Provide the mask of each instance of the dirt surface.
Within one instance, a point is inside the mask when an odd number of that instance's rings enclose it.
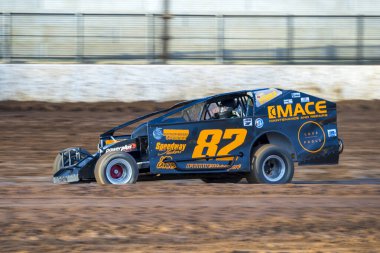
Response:
[[[146,181],[128,186],[111,186],[101,187],[94,183],[88,184],[56,185],[51,184],[51,165],[58,150],[72,146],[81,146],[95,152],[99,134],[124,121],[154,110],[166,107],[172,103],[161,103],[144,102],[128,104],[112,103],[90,104],[77,103],[71,104],[51,104],[35,102],[0,102],[0,252],[166,252],[377,252],[380,247],[380,155],[380,101],[346,101],[338,104],[339,134],[346,144],[339,166],[296,167],[293,184],[277,186],[263,185],[250,185],[243,181],[238,184],[206,184],[198,180],[168,181]]]

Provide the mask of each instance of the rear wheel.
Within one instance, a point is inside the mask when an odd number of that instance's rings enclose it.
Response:
[[[95,169],[95,177],[98,184],[132,184],[136,183],[139,173],[137,164],[135,160],[132,156],[127,153],[120,151],[106,153],[100,157],[96,164]]]
[[[262,146],[254,153],[251,164],[251,169],[250,173],[247,177],[247,181],[251,183],[283,184],[291,182],[294,172],[294,165],[289,153],[275,145],[268,144]]]

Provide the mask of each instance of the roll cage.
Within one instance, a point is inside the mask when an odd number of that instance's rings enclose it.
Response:
[[[214,102],[219,102],[226,99],[236,99],[237,104],[241,107],[243,113],[242,113],[241,117],[246,116],[253,116],[254,101],[253,90],[243,90],[245,91],[234,92],[221,94],[217,95],[194,100],[184,101],[176,104],[169,108],[162,110],[153,112],[149,114],[144,115],[133,120],[126,122],[111,129],[107,131],[100,135],[100,139],[108,138],[113,136],[115,132],[126,127],[149,118],[157,115],[164,114],[148,122],[149,123],[159,123],[163,121],[169,117],[177,113],[183,113],[182,116],[184,120],[183,122],[206,120],[206,115],[210,112],[207,112],[208,107]],[[201,109],[198,113],[190,111],[200,105],[202,105]]]

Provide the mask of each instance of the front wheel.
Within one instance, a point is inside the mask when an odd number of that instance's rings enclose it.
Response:
[[[271,144],[267,144],[262,146],[254,153],[251,164],[251,170],[246,180],[250,183],[282,184],[291,182],[294,172],[294,164],[289,154],[284,150],[277,146]]]
[[[96,164],[95,169],[95,177],[98,184],[132,184],[136,183],[139,173],[137,164],[135,160],[132,156],[127,153],[120,151],[106,153],[100,157]]]

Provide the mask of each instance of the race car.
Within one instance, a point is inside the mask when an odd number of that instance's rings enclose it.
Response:
[[[167,109],[151,113],[115,127],[101,134],[97,153],[91,154],[81,147],[68,148],[58,153],[53,165],[53,183],[95,181],[100,184],[133,184],[140,178],[146,177],[168,179],[177,178],[198,178],[207,183],[236,183],[245,178],[250,183],[282,184],[291,182],[294,174],[294,164],[303,165],[337,164],[343,148],[343,142],[338,136],[336,103],[331,102],[299,91],[268,88],[225,93],[179,103]],[[137,123],[141,123],[128,135],[116,135],[115,132]]]

